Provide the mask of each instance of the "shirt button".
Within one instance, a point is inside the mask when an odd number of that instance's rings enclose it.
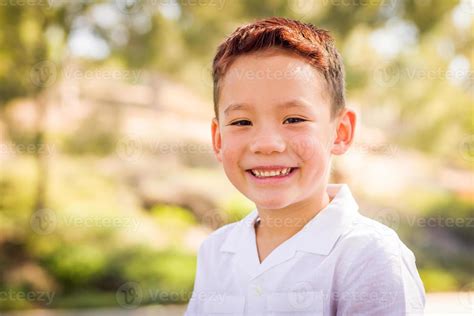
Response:
[[[254,293],[258,296],[261,296],[263,294],[263,290],[260,284],[253,284]]]

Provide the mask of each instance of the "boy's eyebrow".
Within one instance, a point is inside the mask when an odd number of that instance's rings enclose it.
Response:
[[[310,108],[310,104],[306,101],[300,98],[296,98],[298,99],[291,99],[291,100],[280,103],[276,106],[279,108],[294,108],[298,107],[305,108]]]
[[[224,115],[227,116],[230,112],[246,108],[248,107],[248,104],[244,103],[236,103],[228,106],[224,111]]]
[[[299,99],[293,99],[291,100],[279,103],[276,107],[281,108],[290,108],[301,107],[305,108],[309,107],[309,105],[306,101]],[[236,103],[228,106],[224,111],[224,115],[226,116],[232,111],[241,110],[246,108],[250,105],[246,103]]]

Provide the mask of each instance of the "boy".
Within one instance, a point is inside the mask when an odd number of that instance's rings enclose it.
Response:
[[[353,140],[356,118],[355,112],[345,107],[343,63],[328,32],[298,21],[273,17],[240,27],[219,46],[213,64],[215,117],[212,121],[212,138],[215,154],[232,184],[257,206],[244,220],[221,227],[203,242],[198,252],[197,271],[193,293],[185,315],[231,314],[236,315],[393,315],[422,314],[425,301],[424,288],[416,268],[414,255],[400,240],[393,230],[359,214],[357,204],[346,184],[328,184],[332,155],[340,155],[347,151]]]

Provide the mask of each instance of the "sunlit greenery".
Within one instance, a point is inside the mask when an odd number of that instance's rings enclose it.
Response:
[[[398,205],[385,205],[384,198],[368,196],[360,204],[369,208],[393,207],[400,217],[396,230],[416,256],[419,270],[427,291],[457,291],[473,281],[473,231],[469,221],[474,217],[473,192],[473,66],[474,62],[472,4],[468,1],[427,0],[373,1],[300,1],[295,0],[193,1],[39,1],[28,4],[12,1],[0,5],[0,293],[46,292],[56,294],[51,304],[29,299],[0,300],[0,310],[41,307],[68,308],[119,306],[118,291],[125,284],[135,281],[143,292],[140,304],[163,303],[186,303],[192,290],[199,242],[216,227],[242,219],[255,205],[234,191],[214,158],[210,145],[210,122],[198,121],[212,116],[211,62],[218,44],[239,25],[267,16],[283,16],[302,20],[330,30],[345,61],[348,104],[361,112],[361,125],[377,131],[374,138],[393,145],[398,151],[432,165],[432,176],[407,185],[406,192],[391,197]],[[198,151],[165,151],[155,146],[174,142],[196,147]],[[144,142],[129,142],[130,125]],[[107,78],[110,70],[118,71],[119,79]],[[206,106],[199,108],[196,95],[203,99]],[[171,111],[168,103],[181,105]],[[93,79],[85,78],[86,71],[91,71]],[[439,220],[431,226],[426,222]]]

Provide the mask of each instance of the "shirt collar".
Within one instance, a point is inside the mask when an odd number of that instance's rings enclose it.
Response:
[[[328,255],[341,234],[345,231],[352,221],[354,216],[358,213],[359,206],[353,197],[347,184],[328,184],[327,189],[328,195],[332,198],[331,202],[312,219],[295,235],[291,239],[287,246],[297,250],[323,255]],[[225,252],[236,252],[240,249],[248,247],[245,243],[255,239],[253,234],[255,234],[254,225],[259,218],[257,209],[253,209],[245,218],[238,222],[230,232],[220,249]]]

